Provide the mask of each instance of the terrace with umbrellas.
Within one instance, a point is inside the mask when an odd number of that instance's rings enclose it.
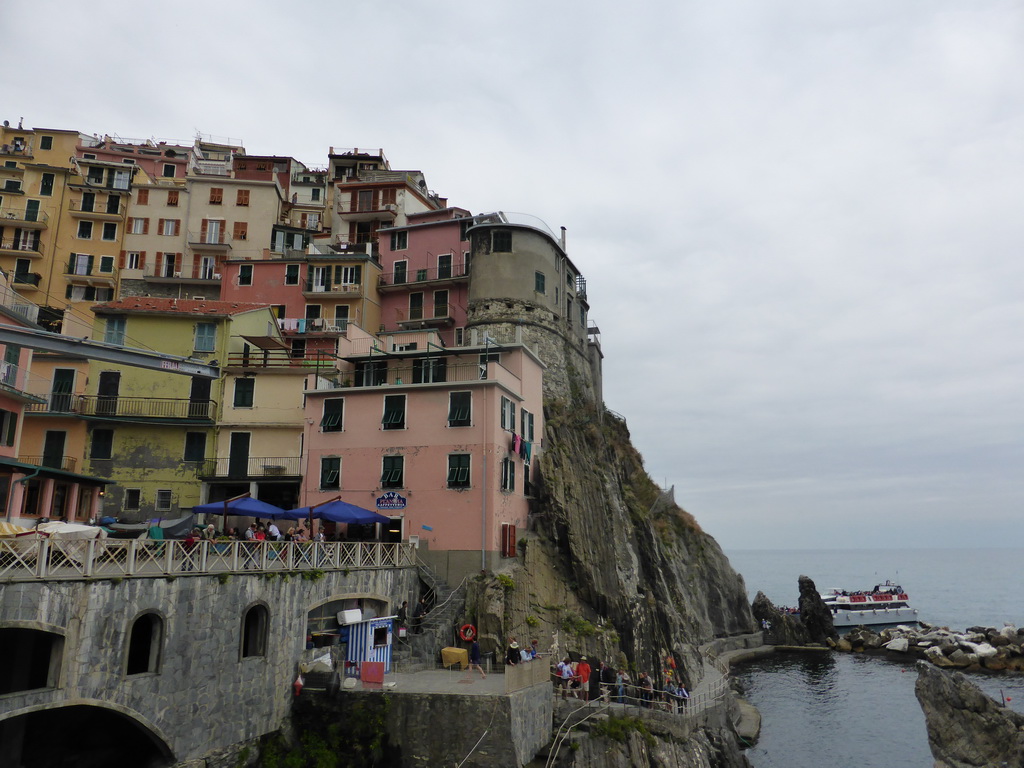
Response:
[[[191,515],[169,520],[155,519],[145,523],[122,524],[106,517],[97,526],[69,525],[0,531],[0,581],[94,577],[133,577],[237,573],[403,567],[415,566],[415,551],[409,543],[384,541],[390,520],[377,512],[352,505],[337,498],[309,507],[286,510],[246,495],[194,507]],[[244,532],[255,530],[250,539]],[[288,534],[290,528],[303,532]]]

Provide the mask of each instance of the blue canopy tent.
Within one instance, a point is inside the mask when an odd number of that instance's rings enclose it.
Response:
[[[193,507],[193,513],[223,514],[224,518],[223,526],[226,532],[228,514],[229,515],[274,519],[288,519],[295,520],[302,519],[302,516],[294,516],[294,510],[286,511],[278,507],[251,497],[248,493],[222,501],[209,503]]]
[[[308,517],[336,523],[359,524],[390,523],[390,519],[371,510],[365,509],[343,501],[338,498],[320,504],[291,510],[297,517],[293,519],[300,519]]]

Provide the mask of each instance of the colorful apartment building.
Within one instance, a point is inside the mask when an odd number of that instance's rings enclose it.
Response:
[[[271,436],[253,441],[260,446],[274,446],[273,456],[298,455],[299,410],[294,407],[289,427],[282,427],[283,418],[274,416],[287,394],[267,386],[266,412],[261,404],[259,418],[252,418],[256,394],[251,375],[226,373],[216,382],[200,376],[188,377],[109,363],[92,362],[84,395],[75,398],[70,410],[88,426],[88,471],[116,481],[104,500],[105,514],[143,519],[154,516],[173,517],[207,499],[211,489],[226,483],[243,482],[248,490],[252,474],[247,459],[237,464],[237,454],[228,450],[240,442],[233,435],[238,421],[268,429]],[[270,308],[261,305],[232,302],[183,300],[160,298],[128,298],[95,306],[96,336],[111,344],[148,349],[223,366],[245,348],[245,338],[279,338]],[[281,438],[281,428],[290,428],[296,435],[293,447]],[[274,482],[283,480],[275,471]],[[293,401],[302,403],[297,393]]]
[[[81,142],[89,138],[75,131],[48,129],[15,129],[5,125],[0,131],[0,225],[0,268],[12,276],[19,291],[40,307],[39,323],[52,330],[61,330],[69,301],[67,297],[68,282],[65,276],[69,255],[73,250],[76,223],[69,215],[72,196],[69,184],[79,172],[72,160]],[[70,324],[80,329],[87,324]]]
[[[544,395],[569,392],[601,399],[601,353],[597,328],[590,324],[586,280],[566,252],[565,230],[558,235],[536,217],[503,212],[474,215],[430,191],[422,172],[393,170],[382,150],[330,148],[326,168],[314,169],[286,155],[247,155],[240,142],[200,137],[191,145],[4,128],[1,184],[18,203],[10,226],[1,214],[0,266],[9,267],[15,283],[43,297],[41,316],[95,339],[190,357],[220,367],[220,379],[178,377],[48,353],[36,357],[19,450],[54,463],[117,483],[103,498],[103,512],[132,519],[174,515],[200,503],[246,493],[283,507],[314,504],[336,497],[392,517],[386,536],[421,541],[422,555],[446,575],[459,578],[516,553],[517,532],[526,526],[537,459],[542,449]],[[41,485],[24,509],[36,511],[47,493]],[[96,510],[97,498],[79,497],[76,508]]]
[[[388,333],[375,337],[352,329],[343,341],[338,370],[310,375],[306,392],[306,470],[302,504],[315,504],[337,497],[392,517],[391,534],[402,539],[417,537],[423,548],[420,555],[446,576],[456,578],[494,566],[500,557],[516,555],[517,530],[525,528],[532,493],[531,468],[539,453],[543,428],[542,391],[543,362],[514,334],[506,340],[476,338],[461,348],[445,349],[436,330]]]
[[[469,266],[470,260],[468,229],[474,223],[469,211],[459,208],[445,208],[439,210],[408,214],[405,224],[379,230],[382,273],[380,283],[382,328],[389,331],[422,328],[437,328],[441,343],[449,347],[464,344],[468,305]]]

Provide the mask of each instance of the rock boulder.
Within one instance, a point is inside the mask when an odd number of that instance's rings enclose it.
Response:
[[[926,718],[929,745],[937,766],[948,768],[978,768],[982,766],[1004,766],[1008,768],[1024,768],[1024,716],[1002,706],[990,698],[960,673],[942,671],[927,663],[917,662],[918,677],[915,692]]]
[[[806,576],[801,575],[798,580],[799,590],[799,606],[800,619],[807,632],[810,642],[826,644],[829,640],[836,641],[839,636],[834,626],[832,613],[822,599],[812,579]]]

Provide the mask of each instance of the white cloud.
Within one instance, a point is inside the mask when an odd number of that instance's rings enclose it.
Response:
[[[1009,0],[828,3],[783,2],[505,4],[184,2],[168,7],[50,2],[9,8],[8,29],[31,28],[42,14],[61,17],[68,43],[40,49],[36,36],[7,36],[6,56],[32,75],[0,82],[0,99],[10,120],[126,136],[189,138],[197,131],[243,138],[250,152],[291,154],[309,163],[323,163],[328,145],[383,147],[396,167],[423,169],[433,189],[473,211],[501,209],[532,213],[567,229],[571,256],[587,277],[594,321],[602,328],[608,405],[625,416],[655,480],[677,485],[677,498],[726,546],[863,546],[972,543],[963,528],[996,527],[1000,543],[1024,545],[1017,517],[1022,501],[1024,267],[1021,258],[1024,141],[1024,8]]]

